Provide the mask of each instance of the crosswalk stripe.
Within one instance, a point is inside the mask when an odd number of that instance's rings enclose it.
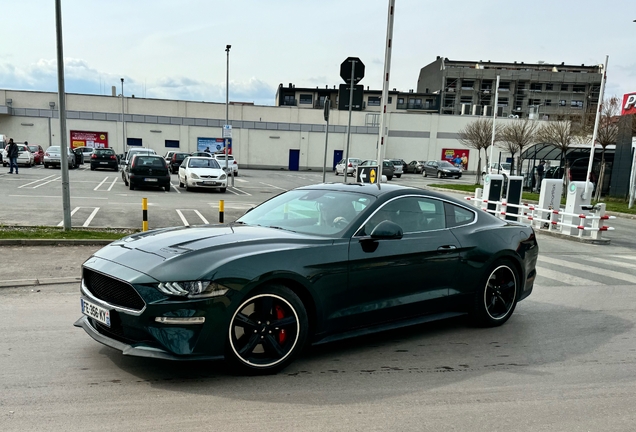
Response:
[[[630,255],[612,255],[612,257],[625,259],[632,260],[636,260],[636,256]]]
[[[595,268],[587,265],[572,261],[568,261],[550,257],[539,256],[538,260],[545,263],[553,264],[562,266],[565,269],[579,270],[597,274],[636,284],[636,276],[634,276],[612,270]]]
[[[537,266],[537,277],[545,277],[553,280],[558,281],[566,285],[585,286],[600,285],[604,285],[603,283],[587,279],[582,278],[564,273],[556,271],[543,267]]]
[[[613,266],[626,268],[631,269],[636,269],[636,263],[632,264],[633,263],[626,263],[614,260],[606,259],[598,257],[593,257],[587,256],[584,258],[586,262],[587,261],[597,262],[597,263],[613,265]],[[619,258],[621,257],[616,257]]]

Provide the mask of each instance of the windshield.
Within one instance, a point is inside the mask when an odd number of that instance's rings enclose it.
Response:
[[[202,159],[204,158],[199,159],[191,158],[188,163],[188,167],[191,168],[211,168],[220,169],[220,166],[216,160],[210,158]]]
[[[440,161],[438,165],[441,168],[454,168],[454,166],[448,162],[446,161]]]
[[[28,146],[30,152],[38,152],[38,146]]]
[[[47,149],[47,152],[51,152],[58,153],[60,152],[60,147],[58,146],[52,146]]]
[[[260,205],[240,218],[237,222],[252,225],[278,228],[300,233],[324,236],[334,236],[348,228],[362,211],[374,201],[375,197],[355,193],[324,190],[293,190],[282,194]]]
[[[113,155],[115,154],[114,150],[110,149],[96,149],[94,152],[95,154],[99,156],[106,155]]]

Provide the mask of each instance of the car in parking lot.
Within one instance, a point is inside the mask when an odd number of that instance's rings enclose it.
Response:
[[[34,156],[31,152],[28,145],[23,144],[16,144],[18,149],[18,156],[17,161],[18,165],[33,166],[34,164]],[[9,165],[9,159],[7,156],[7,149],[5,148],[2,152],[2,162],[5,167]]]
[[[90,160],[90,169],[93,170],[105,168],[108,169],[113,169],[114,171],[118,171],[119,167],[117,156],[114,150],[110,148],[100,148],[95,150],[91,153]]]
[[[168,162],[167,160],[169,169],[172,174],[178,173],[178,170],[184,159],[191,155],[187,154],[189,153],[181,152],[173,152],[169,161]]]
[[[502,220],[447,195],[421,189],[388,184],[379,189],[374,185],[332,183],[302,187],[283,193],[255,207],[233,223],[159,229],[127,236],[97,251],[83,264],[80,292],[81,317],[74,323],[92,338],[127,355],[184,361],[224,359],[242,374],[270,374],[281,370],[298,357],[306,346],[463,315],[478,327],[502,326],[513,314],[518,302],[528,297],[533,289],[539,248],[533,227]],[[445,329],[445,339],[453,341],[455,324]],[[95,354],[119,361],[95,347]]]
[[[346,168],[347,175],[354,176],[356,171],[356,167],[361,163],[362,163],[362,159],[356,158],[349,158],[347,162],[345,159],[341,159],[336,165],[335,170],[335,174],[336,176],[344,174]]]
[[[482,168],[482,175],[489,174],[503,174],[510,177],[511,163],[502,162],[504,163],[490,163],[490,171],[488,170],[488,166],[484,165]]]
[[[382,175],[386,176],[388,181],[392,180],[395,170],[393,163],[388,160],[384,160],[383,162]],[[359,166],[377,166],[377,160],[366,160],[359,164]]]
[[[122,178],[126,186],[133,190],[137,187],[161,187],[167,192],[171,190],[170,173],[163,157],[155,154],[147,154],[141,153],[133,156],[125,166],[122,172]]]
[[[406,169],[406,173],[415,173],[417,174],[422,173],[423,168],[426,163],[426,161],[421,161],[413,160],[407,165]]]
[[[462,170],[456,167],[447,161],[442,160],[440,161],[428,161],[425,165],[422,173],[424,177],[432,176],[438,178],[453,177],[457,179],[461,178],[462,174]]]
[[[44,168],[55,167],[61,167],[61,146],[51,146],[46,149],[44,156]],[[77,168],[78,164],[77,163],[76,156],[71,148],[67,148],[67,164],[69,169]]]
[[[38,145],[28,144],[29,151],[33,154],[34,158],[34,163],[35,165],[39,165],[43,164],[44,158],[44,151],[42,147],[43,146]]]
[[[122,160],[122,165],[126,165],[131,161],[132,157],[138,154],[155,155],[156,151],[152,149],[148,148],[143,148],[139,147],[137,148],[133,148],[128,150],[125,155],[123,162]]]
[[[201,157],[207,157],[212,158],[214,157],[211,153],[203,151],[198,151],[190,153],[190,156]]]
[[[405,172],[406,164],[402,159],[389,159],[392,164],[393,162],[393,164],[395,168],[394,172],[394,176],[398,178],[401,178],[401,174]]]
[[[203,157],[197,157],[189,156],[181,164],[178,171],[179,181],[179,186],[187,189],[194,188],[216,188],[222,193],[226,193],[227,183],[227,175],[226,171],[222,169],[217,160],[213,158]]]
[[[234,177],[238,176],[239,166],[237,161],[233,155],[227,155],[227,165],[226,162],[226,154],[216,154],[213,156],[218,163],[219,163],[220,167],[226,171],[230,176],[230,170],[226,168],[228,163],[231,166]]]
[[[77,146],[79,147],[74,147],[74,151],[76,151],[79,149],[82,153],[84,162],[85,161],[90,160],[90,159],[92,155],[96,149],[94,147],[82,146]]]

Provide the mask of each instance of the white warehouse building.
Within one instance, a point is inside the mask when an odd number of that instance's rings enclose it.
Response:
[[[122,98],[117,96],[66,94],[68,144],[74,146],[85,144],[99,146],[86,137],[97,136],[103,145],[114,148],[117,153],[123,153],[132,146],[148,147],[163,155],[170,150],[194,152],[204,145],[221,141],[222,127],[225,122],[225,104],[127,97],[123,99],[124,122],[122,122]],[[303,109],[296,106],[256,106],[250,103],[231,103],[229,107],[229,122],[232,126],[232,151],[242,168],[286,169],[293,170],[322,170],[325,147],[325,123],[322,109]],[[468,172],[478,170],[478,151],[466,147],[458,141],[458,131],[477,118],[476,116],[459,116],[420,112],[393,112],[387,114],[388,135],[385,145],[385,157],[406,160],[438,160],[453,153],[468,156]],[[27,142],[45,147],[60,144],[57,92],[0,90],[0,133],[13,138],[17,142]],[[352,114],[349,156],[364,159],[375,159],[378,136],[378,114],[355,110]],[[344,154],[347,140],[348,111],[331,110],[326,166],[330,171]],[[495,158],[499,157],[499,150],[495,148]]]

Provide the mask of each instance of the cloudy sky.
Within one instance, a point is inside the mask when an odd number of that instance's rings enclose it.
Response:
[[[120,86],[120,77],[125,78],[125,93],[143,97],[225,102],[225,45],[231,43],[230,100],[272,105],[278,83],[309,87],[341,84],[339,65],[348,56],[359,56],[366,65],[366,77],[360,83],[380,90],[384,53],[388,0],[62,0],[67,93],[109,94],[112,85]],[[396,0],[396,7],[391,86],[403,90],[415,89],[420,68],[433,61],[437,55],[464,60],[519,61],[594,65],[603,63],[606,55],[610,55],[606,96],[636,91],[636,0],[536,0],[532,1],[488,0]],[[3,22],[0,28],[0,88],[51,91],[57,91],[54,0],[0,0]]]

